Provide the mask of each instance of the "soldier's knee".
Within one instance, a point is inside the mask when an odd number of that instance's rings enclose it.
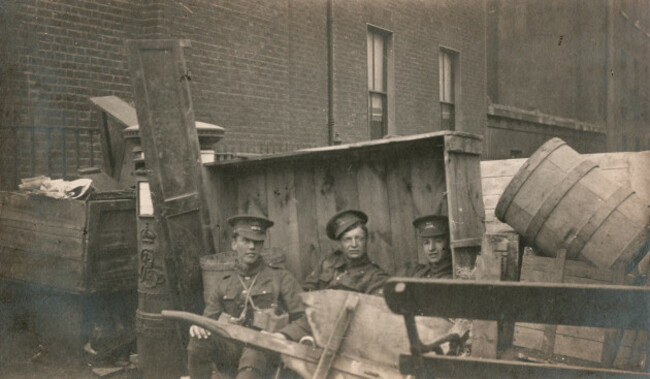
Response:
[[[240,368],[238,373],[236,379],[259,379],[263,377],[263,373],[261,371],[254,367],[242,367],[244,368]]]

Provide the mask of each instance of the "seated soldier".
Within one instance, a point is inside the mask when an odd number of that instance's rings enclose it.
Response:
[[[424,253],[427,260],[427,264],[419,264],[408,272],[405,276],[420,278],[453,278],[453,273],[451,252],[449,246],[450,238],[448,220],[447,216],[435,215],[420,217],[413,221],[418,237],[418,243],[422,244]]]
[[[377,265],[371,262],[367,254],[367,244],[368,232],[366,225],[368,218],[365,213],[357,210],[347,210],[338,213],[330,219],[326,227],[327,234],[330,239],[338,241],[340,249],[325,257],[305,280],[304,288],[308,290],[331,289],[340,289],[369,294],[382,294],[383,286],[389,275]]]
[[[226,320],[240,325],[262,329],[272,333],[276,337],[296,341],[309,334],[310,330],[304,314],[304,308],[299,295],[302,291],[299,284],[291,273],[285,270],[268,266],[260,256],[267,230],[274,223],[266,218],[242,215],[227,219],[233,228],[231,247],[237,254],[235,272],[218,283],[217,288],[209,297],[203,315],[210,318]],[[191,337],[188,347],[188,367],[191,378],[212,378],[212,362],[216,363],[220,371],[238,371],[237,378],[262,378],[267,366],[267,356],[262,352],[253,348],[240,346],[229,340],[223,339],[196,325],[191,325],[189,332]]]

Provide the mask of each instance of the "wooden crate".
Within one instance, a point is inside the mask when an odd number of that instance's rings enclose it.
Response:
[[[514,331],[513,345],[527,349],[534,355],[553,360],[573,364],[610,367],[635,370],[641,369],[641,363],[645,358],[645,347],[647,336],[645,331],[622,330],[588,327],[581,327],[561,325],[548,325],[528,323],[516,323]],[[600,269],[590,266],[584,262],[537,256],[528,251],[523,258],[521,280],[533,282],[558,282],[584,284],[622,284],[631,285],[634,281],[634,277],[609,270]]]
[[[137,247],[135,217],[135,201],[133,196],[120,192],[113,195],[105,193],[90,200],[55,199],[40,195],[31,195],[13,192],[0,192],[0,278],[24,283],[42,285],[74,294],[137,289]]]
[[[470,269],[480,248],[483,231],[484,212],[481,194],[479,159],[481,144],[480,136],[448,131],[305,150],[244,161],[217,162],[206,165],[205,187],[216,244],[221,252],[230,250],[230,229],[225,218],[238,213],[259,213],[276,222],[270,230],[267,245],[284,249],[287,253],[286,267],[302,280],[321,258],[335,249],[335,244],[325,235],[325,224],[338,211],[349,208],[359,208],[369,215],[369,253],[372,260],[391,273],[422,260],[412,222],[416,217],[436,213],[450,215],[451,243],[456,271]]]

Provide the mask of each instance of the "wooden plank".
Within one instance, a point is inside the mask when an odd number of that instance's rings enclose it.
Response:
[[[359,205],[361,209],[365,211],[369,218],[368,227],[369,231],[368,252],[373,260],[386,271],[393,274],[395,271],[394,251],[392,237],[388,195],[386,185],[386,169],[385,164],[380,156],[371,156],[363,162],[359,164],[357,174],[357,183],[359,190]]]
[[[650,377],[647,373],[636,372],[577,366],[530,363],[502,360],[482,359],[454,357],[437,355],[424,357],[425,371],[425,377],[458,378],[501,378],[506,379],[539,378],[572,379],[582,377],[593,379],[616,379]],[[401,354],[400,358],[400,372],[404,375],[417,375],[418,357]]]
[[[478,138],[468,138],[464,136],[446,135],[445,138],[445,147],[447,151],[468,154],[480,156],[482,152],[482,139]]]
[[[180,309],[193,310],[200,307],[201,279],[199,265],[199,256],[214,253],[214,248],[205,196],[202,191],[201,163],[199,145],[191,99],[183,48],[189,46],[189,40],[128,40],[127,46],[142,147],[144,153],[152,196],[155,220],[162,224],[163,233],[166,237],[159,246],[167,258],[168,279],[174,301]]]
[[[250,214],[268,217],[268,211],[267,198],[268,196],[266,184],[267,176],[266,170],[260,167],[249,168],[239,173],[237,182],[238,188],[238,213],[243,214]]]
[[[237,176],[233,173],[229,171],[221,171],[213,170],[208,178],[211,188],[215,191],[211,195],[211,208],[210,212],[214,230],[217,232],[218,240],[218,251],[222,253],[231,251],[231,228],[227,221],[227,218],[237,213],[238,195],[237,191],[233,190],[233,183],[237,183]]]
[[[490,178],[513,177],[525,162],[527,159],[509,159],[501,160],[481,161],[480,165],[482,176],[482,178]]]
[[[471,281],[461,281],[450,279],[433,279],[391,278],[383,289],[386,302],[391,310],[400,314],[414,314],[420,311],[424,315],[458,318],[464,318],[490,320],[511,319],[523,322],[637,329],[646,329],[650,324],[649,309],[646,305],[650,303],[650,288],[627,286],[593,286],[564,283],[493,282]],[[526,299],[526,301],[514,302],[510,299]],[[553,302],[545,301],[551,297]],[[573,312],[565,312],[570,308]]]
[[[16,249],[0,246],[0,277],[13,280],[36,284],[40,284],[74,293],[83,293],[87,288],[84,286],[85,262],[80,260],[64,258],[41,254],[24,252]]]
[[[412,181],[409,161],[406,159],[402,159],[396,154],[390,154],[386,156],[386,180],[390,225],[392,236],[395,266],[396,272],[414,266],[418,263],[418,246],[416,233],[412,223],[415,219],[414,214],[414,208],[412,188]]]
[[[334,181],[334,177],[331,172],[334,168],[324,162],[317,162],[314,166],[314,178],[317,221],[317,225],[319,244],[320,258],[323,258],[330,253],[338,248],[338,244],[327,237],[326,232],[326,225],[329,220],[336,212]]]
[[[446,185],[448,196],[451,244],[452,248],[452,260],[454,268],[454,277],[467,277],[473,268],[477,253],[481,250],[479,242],[476,247],[454,247],[455,241],[460,240],[483,238],[485,214],[483,206],[478,156],[455,153],[445,151],[445,155],[447,180]]]
[[[54,228],[42,229],[37,225],[33,225],[32,228],[27,229],[30,225],[26,223],[16,223],[9,220],[0,220],[0,245],[10,248],[26,252],[37,253],[50,256],[74,259],[80,261],[84,259],[84,242],[85,236],[82,231],[76,231],[75,235],[70,235],[69,230],[64,233],[60,233]]]
[[[360,298],[360,302],[357,308],[341,348],[342,354],[350,354],[361,359],[384,363],[396,367],[398,362],[396,358],[399,353],[409,351],[409,342],[403,317],[390,311],[382,297],[364,294],[354,294]],[[326,346],[339,315],[338,310],[342,309],[350,292],[339,290],[322,290],[318,291],[305,292],[301,296],[306,307],[306,315],[312,330],[312,334],[318,346]],[[453,326],[449,319],[430,317],[415,317],[420,339],[425,343],[431,343],[447,333]]]
[[[261,333],[252,329],[233,324],[226,324],[207,318],[185,312],[163,311],[163,317],[190,322],[208,329],[214,332],[218,331],[227,333],[227,338],[239,343],[249,345],[265,351],[280,353],[283,361],[289,368],[308,377],[313,373],[322,353],[323,349],[318,347],[312,347]],[[382,362],[370,361],[341,353],[333,363],[331,376],[355,377],[371,379],[382,378],[390,378],[399,376],[397,366],[392,366]]]
[[[1,217],[4,218],[29,222],[36,222],[48,225],[60,226],[84,230],[86,219],[86,203],[80,200],[62,199],[56,199],[41,195],[28,195],[12,192],[0,192],[0,200],[3,204]]]
[[[517,323],[514,330],[513,345],[517,346],[531,349],[541,351],[543,347],[544,335],[544,331],[536,328],[528,328],[523,326],[524,323]],[[539,324],[533,324],[536,325],[541,325]]]
[[[297,223],[299,231],[300,272],[293,272],[301,282],[319,262],[320,258],[319,231],[318,226],[315,187],[313,165],[310,164],[294,165],[294,173],[295,195],[297,203]],[[326,233],[323,229],[321,233]]]
[[[338,248],[336,242],[329,240],[325,233],[325,228],[328,221],[337,212],[347,209],[359,209],[359,199],[357,183],[357,162],[341,160],[333,160],[328,162],[316,163],[314,169],[314,177],[316,190],[319,238],[321,250],[321,254],[328,254],[332,251]]]
[[[442,151],[435,149],[414,151],[409,157],[411,172],[412,193],[414,206],[414,218],[432,214],[438,214],[447,215],[447,188],[445,178],[445,163]]]
[[[337,355],[351,321],[354,315],[354,312],[359,302],[359,297],[353,294],[349,294],[333,329],[327,344],[324,348],[315,371],[312,377],[316,379],[324,379],[328,377],[333,363]]]
[[[578,338],[572,336],[556,334],[553,346],[553,354],[562,355],[595,362],[600,362],[600,359],[603,353],[603,343],[601,342]]]
[[[282,167],[267,170],[266,184],[267,186],[268,212],[269,217],[275,224],[268,232],[269,240],[267,243],[271,246],[279,248],[285,251],[286,257],[286,266],[288,270],[297,275],[301,274],[299,228],[297,216],[297,203],[295,192],[293,169],[293,165],[285,165]]]

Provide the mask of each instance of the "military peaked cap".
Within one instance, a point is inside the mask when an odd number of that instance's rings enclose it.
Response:
[[[431,237],[443,235],[447,235],[449,231],[448,217],[441,215],[427,215],[414,220],[413,223],[420,237]]]
[[[227,219],[228,223],[233,227],[233,232],[255,241],[264,241],[266,238],[266,230],[275,224],[270,220],[263,217],[247,215],[236,215]]]
[[[328,222],[326,228],[327,236],[333,240],[338,240],[342,234],[349,230],[354,226],[361,224],[366,224],[368,220],[368,216],[364,212],[357,210],[344,210],[333,216]]]

